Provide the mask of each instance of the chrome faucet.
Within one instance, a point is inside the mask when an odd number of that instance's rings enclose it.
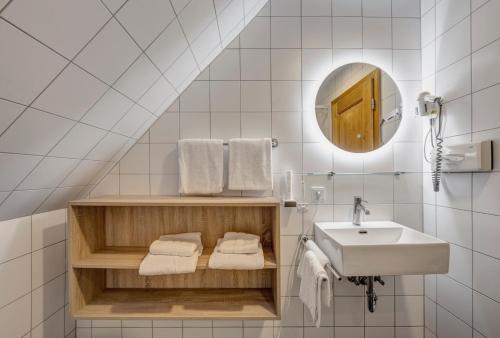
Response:
[[[370,211],[361,203],[363,202],[368,203],[365,201],[363,201],[361,197],[357,196],[354,197],[353,218],[352,222],[354,226],[355,225],[360,226],[360,219],[361,211],[363,211],[365,215],[370,215]]]

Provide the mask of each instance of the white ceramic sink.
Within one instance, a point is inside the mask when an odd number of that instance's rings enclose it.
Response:
[[[449,264],[449,243],[394,222],[386,221],[362,222],[361,226],[356,226],[349,222],[325,222],[315,223],[315,241],[329,258],[337,271],[345,276],[403,275],[412,274],[440,274],[448,272]]]

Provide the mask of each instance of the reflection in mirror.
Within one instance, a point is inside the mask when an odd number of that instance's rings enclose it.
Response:
[[[390,140],[398,129],[402,117],[401,97],[398,87],[389,75],[376,66],[363,63],[351,63],[336,69],[323,81],[316,98],[316,116],[319,126],[325,137],[338,147],[346,151],[360,153],[375,150]]]

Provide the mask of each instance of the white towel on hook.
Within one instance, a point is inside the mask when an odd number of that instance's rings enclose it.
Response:
[[[329,308],[331,300],[330,281],[328,275],[319,261],[315,253],[310,250],[306,250],[302,259],[303,263],[299,268],[300,270],[301,282],[299,292],[299,297],[300,299],[308,309],[316,327],[320,327],[321,317],[321,307],[323,301]]]
[[[219,193],[223,191],[223,140],[211,139],[186,139],[178,141],[179,186],[179,193],[186,194],[208,194]]]
[[[229,139],[228,189],[230,190],[272,190],[273,185],[272,168],[272,140],[268,138],[263,139]]]

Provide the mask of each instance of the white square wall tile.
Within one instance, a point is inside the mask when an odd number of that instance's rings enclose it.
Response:
[[[202,113],[182,113],[180,117],[180,139],[191,138],[210,138],[210,114]]]
[[[364,309],[365,303],[363,297],[335,297],[334,301],[335,303],[335,326],[364,326]]]
[[[178,174],[177,155],[177,144],[150,144],[150,152],[151,156],[150,161],[150,169],[151,173],[156,174]]]
[[[0,265],[0,283],[2,284],[2,288],[0,292],[0,306],[2,307],[31,291],[31,260],[29,255],[25,255]]]
[[[457,282],[449,277],[441,275],[437,277],[437,303],[465,322],[469,325],[472,325],[472,289]]]
[[[301,49],[271,49],[271,74],[272,80],[301,80]]]
[[[39,287],[65,272],[66,268],[66,251],[65,242],[60,242],[33,252],[31,255],[32,261],[32,289]]]
[[[301,48],[301,19],[298,17],[271,17],[271,48]]]
[[[301,0],[271,0],[271,16],[301,16]]]
[[[269,81],[241,81],[241,91],[242,95],[241,100],[241,110],[249,112],[265,112],[271,110],[271,85]]]
[[[419,18],[421,13],[420,12],[420,0],[392,0],[392,16],[397,17],[406,17]]]
[[[500,325],[497,314],[500,310],[500,304],[474,291],[473,299],[474,319],[474,327],[487,337],[494,337],[500,335]]]
[[[301,90],[301,83],[298,81],[272,81],[272,111],[293,111],[297,112],[301,111],[302,104],[301,97],[302,99]]]
[[[391,17],[391,0],[362,0],[363,10],[363,16],[374,17]]]
[[[394,63],[393,72],[395,80],[421,80],[421,54],[420,50],[394,50],[393,55],[393,61]]]
[[[392,48],[391,27],[391,19],[387,18],[363,18],[363,48]]]
[[[164,104],[166,109],[169,105],[173,102],[176,97],[176,92],[172,86],[164,77],[160,77],[148,90],[141,98],[139,102],[142,106],[157,116],[163,113],[163,110],[158,111]]]
[[[2,172],[2,176],[0,178],[0,190],[7,191],[14,189],[35,167],[43,158],[40,156],[23,155],[15,154],[0,153],[0,171]]]
[[[301,11],[302,16],[330,16],[331,12],[332,4],[332,0],[303,0],[302,3],[302,13]]]
[[[178,19],[188,39],[191,43],[205,30],[210,23],[215,17],[215,10],[213,1],[209,0],[200,0],[195,3],[191,1],[178,15]]]
[[[188,47],[188,44],[183,34],[182,29],[177,20],[173,20],[170,24],[152,44],[146,51],[146,53],[159,68],[164,73]]]
[[[6,10],[2,13],[2,16],[68,58],[73,58],[77,52],[81,49],[104,24],[109,19],[110,15],[103,5],[98,0],[87,1],[80,3],[70,3],[63,0],[52,0],[43,4],[37,1],[24,1],[9,5]]]
[[[240,80],[240,49],[224,49],[210,65],[210,80]]]
[[[174,113],[166,112],[158,118],[150,129],[150,143],[175,143],[179,138],[179,113]]]
[[[495,14],[500,11],[500,3],[494,1],[484,5],[476,11],[472,13],[472,49],[476,50],[497,39],[500,35],[500,26]]]
[[[333,16],[362,16],[362,0],[332,0],[332,12]]]
[[[302,17],[302,48],[332,48],[332,18],[328,17],[312,17],[310,18],[306,17]]]
[[[109,130],[119,121],[132,106],[133,102],[123,95],[111,88],[99,100],[87,113],[82,119],[81,121],[104,129]]]
[[[31,293],[32,301],[32,310],[31,321],[33,327],[47,319],[59,309],[64,306],[65,282],[65,276],[61,275],[35,290]]]
[[[444,240],[467,248],[472,249],[472,212],[463,210],[454,209],[443,207],[437,207],[437,237]]]
[[[500,218],[499,216],[490,215],[481,213],[477,213],[473,212],[473,247],[475,251],[478,251],[496,258],[500,260],[500,247],[499,247],[496,239],[500,237],[500,227],[496,226],[499,224]]]
[[[0,21],[0,43],[4,46],[11,46],[11,48],[2,48],[0,52],[0,58],[2,61],[0,68],[0,76],[3,80],[0,86],[0,96],[20,103],[29,104],[49,83],[63,68],[67,61],[33,39],[4,21]]]
[[[145,55],[141,55],[127,70],[118,80],[114,85],[114,88],[136,101],[142,96],[161,75],[151,62]]]
[[[21,115],[0,138],[0,151],[40,155],[45,155],[70,129],[75,123],[74,121],[52,115],[30,108]]]
[[[111,85],[132,63],[140,55],[140,50],[119,24],[113,19],[106,24],[106,25],[99,33],[85,48],[75,59],[75,62],[91,73]]]
[[[398,49],[420,49],[420,19],[400,18],[393,18],[392,20],[393,48]],[[416,3],[419,1],[410,0]]]
[[[71,159],[51,157],[45,157],[37,166],[23,181],[20,185],[18,189],[35,189],[52,188],[57,187],[60,182],[75,168],[79,161],[78,159]]]
[[[271,60],[270,53],[270,49],[240,49],[241,59],[241,76],[242,80],[269,80],[271,71],[270,66]]]
[[[210,83],[207,81],[195,81],[183,92],[180,98],[180,110],[183,112],[208,112],[210,103],[209,90]]]
[[[228,140],[226,139],[237,138],[241,136],[240,128],[240,115],[233,113],[222,112],[218,113],[211,113],[211,138],[223,139]]]
[[[395,304],[396,318],[396,326],[422,326],[424,321],[423,316],[423,296],[396,296]]]
[[[361,48],[363,35],[362,29],[363,25],[362,22],[362,18],[358,17],[333,17],[333,48]]]
[[[106,133],[104,130],[87,125],[82,123],[78,123],[67,133],[61,141],[53,148],[49,154],[50,156],[54,156],[70,158],[82,158],[103,138]]]
[[[31,299],[30,295],[27,295],[0,309],[0,335],[6,337],[21,337],[27,333],[29,334],[29,331],[31,327],[30,318],[31,306],[30,308]]]
[[[11,102],[6,100],[0,99],[0,110],[2,113],[0,116],[0,133],[3,133],[18,116],[23,112],[26,107],[22,105]]]
[[[210,81],[210,110],[213,112],[238,112],[240,109],[240,82],[236,81]]]
[[[472,89],[475,91],[498,83],[498,79],[500,78],[500,65],[496,57],[500,51],[500,39],[472,54]]]
[[[120,174],[149,174],[149,168],[150,146],[147,144],[135,144],[128,152],[120,161]]]
[[[38,214],[32,216],[32,250],[37,250],[49,245],[54,244],[63,240],[66,238],[66,209],[61,209]]]
[[[271,43],[271,30],[270,22],[271,22],[269,17],[256,17],[250,22],[240,34],[240,48],[269,48]]]
[[[158,0],[154,0],[143,3],[138,0],[133,0],[127,2],[119,11],[116,15],[116,18],[124,25],[127,30],[142,48],[146,48],[174,18],[175,14],[172,7],[169,2]]]
[[[104,93],[108,87],[94,77],[72,64],[70,64],[33,103],[33,107],[75,120],[79,120]]]

